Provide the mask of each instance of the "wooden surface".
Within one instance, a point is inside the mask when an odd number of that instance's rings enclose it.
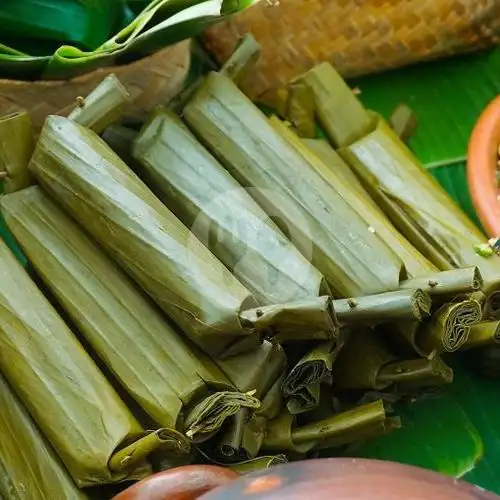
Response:
[[[36,130],[42,127],[46,116],[50,114],[60,114],[67,115],[75,105],[77,96],[87,96],[109,73],[115,73],[130,93],[133,101],[126,115],[139,118],[157,105],[166,102],[180,91],[189,69],[190,61],[190,41],[185,41],[167,48],[151,56],[125,66],[103,68],[67,81],[38,81],[32,82],[8,80],[0,80],[0,113],[10,112],[15,109],[24,108],[29,112]]]
[[[500,0],[262,0],[256,5],[225,22],[209,29],[204,36],[206,47],[220,61],[225,61],[231,53],[238,39],[250,31],[263,46],[263,53],[256,69],[244,84],[245,91],[253,97],[268,89],[277,87],[321,61],[329,61],[345,76],[355,76],[488,46],[498,43],[500,35]]]

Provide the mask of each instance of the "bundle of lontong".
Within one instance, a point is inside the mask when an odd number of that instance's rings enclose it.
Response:
[[[5,180],[15,180],[0,201],[3,217],[28,261],[30,277],[5,246],[0,246],[2,280],[0,326],[0,370],[19,399],[8,404],[26,407],[43,434],[35,437],[41,450],[48,440],[58,457],[46,455],[46,466],[72,489],[71,480],[58,473],[62,462],[79,487],[142,477],[154,468],[200,460],[226,464],[244,472],[330,448],[338,451],[401,426],[388,401],[411,399],[452,382],[453,374],[441,356],[455,351],[495,345],[499,338],[495,294],[499,257],[481,258],[472,249],[482,236],[436,184],[430,182],[423,168],[381,118],[365,110],[333,68],[323,65],[275,93],[276,111],[282,116],[267,118],[236,86],[259,50],[248,37],[219,73],[208,73],[169,108],[155,110],[139,132],[119,122],[129,96],[115,77],[108,78],[67,117],[49,116],[35,146],[26,113],[8,116],[0,125],[19,130],[0,151],[0,169]],[[316,117],[328,135],[330,143],[310,138]],[[0,454],[8,477],[18,478],[15,462]],[[28,477],[29,488],[47,488],[41,477]],[[411,178],[398,182],[397,168],[411,171]],[[10,481],[0,482],[0,492],[6,496]],[[415,191],[427,187],[418,200]],[[446,219],[436,215],[446,207]]]

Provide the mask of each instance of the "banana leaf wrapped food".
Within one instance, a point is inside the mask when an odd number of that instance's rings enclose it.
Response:
[[[31,169],[43,187],[55,197],[68,211],[138,283],[198,346],[212,354],[218,355],[251,337],[255,334],[240,323],[239,312],[257,305],[253,297],[188,229],[172,214],[98,136],[91,131],[66,118],[51,116],[46,121],[30,164]]]
[[[251,34],[246,34],[236,47],[233,53],[227,60],[221,68],[220,72],[228,77],[237,84],[244,80],[248,74],[253,68],[259,57],[261,52],[261,47],[260,45]]]
[[[281,386],[287,362],[287,357],[281,345],[274,341],[265,340],[256,350],[250,351],[218,361],[218,365],[241,392],[252,393],[258,399],[262,401],[261,407],[252,414],[244,408],[233,416],[220,440],[216,451],[220,457],[229,460],[244,460],[256,457],[259,452],[268,419],[275,417],[277,412],[273,409],[276,405],[281,409]]]
[[[472,326],[469,331],[469,336],[466,342],[461,346],[461,350],[467,350],[485,346],[497,345],[500,344],[500,321],[487,321]]]
[[[446,304],[434,313],[428,324],[422,325],[417,334],[417,342],[427,353],[435,350],[439,353],[446,352],[453,352],[457,350],[466,343],[472,326],[480,322],[483,316],[481,304],[475,300],[471,299],[467,299],[458,302]]]
[[[29,411],[35,421],[54,448],[76,483],[80,487],[143,477],[150,472],[141,443],[144,431],[86,352],[4,243],[0,240],[0,274],[2,285],[0,292],[1,313],[0,318],[0,369]],[[133,457],[124,463],[116,464],[113,460],[120,448],[132,446]]]
[[[482,294],[481,290],[483,286],[484,281],[479,268],[475,266],[454,269],[417,277],[401,282],[400,288],[406,290],[417,289],[421,289],[431,296],[433,301],[448,301],[466,294],[473,294],[478,293]]]
[[[20,110],[0,117],[0,183],[3,183],[3,192],[8,193],[14,192],[30,185],[32,181],[28,168],[29,162],[35,146],[30,115],[24,110]]]
[[[282,357],[278,354],[270,357],[270,364],[275,366],[275,370],[268,370],[263,379],[266,384],[258,383],[255,390],[255,394],[262,402],[260,407],[251,415],[244,409],[232,417],[225,429],[220,435],[216,442],[208,442],[206,447],[207,455],[215,458],[226,463],[234,463],[256,458],[260,451],[267,427],[268,421],[277,417],[283,408],[283,397],[282,388],[284,377],[284,366],[275,362]],[[278,365],[283,371],[274,381],[270,387],[268,383],[271,379],[268,373],[276,372]]]
[[[381,322],[411,321],[418,322],[430,315],[432,302],[430,296],[425,292],[419,289],[413,290],[400,290],[396,291],[356,298],[342,299],[338,299],[333,302],[333,307],[335,311],[337,319],[342,326],[363,325],[370,325],[374,326]]]
[[[87,497],[75,484],[55,453],[33,421],[28,412],[11,389],[4,377],[0,375],[0,433],[2,437],[0,444],[0,498],[12,500],[40,500],[53,499],[62,497],[69,500],[83,500]]]
[[[105,130],[110,125],[121,117],[126,106],[131,100],[128,92],[115,75],[112,74],[107,77],[84,99],[82,98],[77,101],[77,105],[73,111],[69,114],[69,118],[99,134]]]
[[[396,226],[411,242],[418,250],[442,270],[462,267],[477,266],[485,280],[485,290],[488,294],[495,289],[500,281],[500,257],[496,255],[487,258],[478,254],[475,249],[475,245],[484,243],[485,237],[481,232],[455,203],[401,140],[396,135],[381,117],[377,117],[375,129],[365,136],[338,151],[356,172],[365,187],[384,210]]]
[[[184,109],[184,117],[188,124],[243,187],[251,188],[251,194],[269,216],[279,219],[278,225],[284,232],[289,231],[291,240],[303,254],[327,279],[335,296],[358,296],[398,289],[400,277],[406,274],[401,261],[384,242],[369,230],[366,223],[322,177],[316,170],[303,159],[271,125],[265,117],[228,78],[216,73],[210,73]]]
[[[316,170],[337,194],[341,198],[360,215],[367,225],[367,229],[375,234],[386,243],[403,262],[409,276],[417,276],[432,273],[438,269],[434,266],[411,245],[395,228],[384,213],[374,203],[367,194],[360,194],[361,186],[353,189],[351,179],[343,175],[345,169],[350,169],[337,154],[338,161],[327,165],[313,152],[282,122],[274,116],[270,120],[272,125],[303,158],[309,164]],[[336,168],[343,163],[338,173]],[[336,154],[332,149],[333,154]]]
[[[178,117],[172,111],[160,110],[154,114],[135,141],[134,155],[141,163],[144,174],[143,179],[184,224],[212,251],[254,295],[263,306],[327,294],[329,290],[323,277],[297,250],[252,198],[196,139]]]
[[[363,201],[371,206],[371,208],[383,213],[377,206],[363,186],[359,179],[351,168],[325,139],[302,139],[302,143],[313,152],[324,165],[335,172],[351,189],[355,191],[357,196],[363,199]]]
[[[321,297],[261,308],[251,294],[230,272],[153,194],[104,142],[91,131],[70,120],[60,117],[52,116],[47,119],[31,161],[30,166],[43,187],[55,197],[162,308],[198,346],[214,356],[235,354],[258,346],[261,330],[273,328],[277,335],[296,335],[304,330],[315,337],[321,329],[321,335],[335,336],[337,328],[328,301]],[[318,321],[318,325],[311,326],[311,320]],[[325,324],[330,328],[325,333]]]
[[[428,356],[405,360],[400,359],[389,346],[383,332],[360,328],[352,332],[349,339],[337,358],[333,372],[336,387],[343,390],[352,390],[359,389],[380,391],[390,389],[399,392],[412,391],[419,388],[441,386],[450,383],[453,379],[453,372],[439,357],[435,351]]]
[[[388,418],[382,401],[377,401],[331,416],[330,418],[298,427],[295,420],[294,416],[285,411],[278,418],[270,422],[267,431],[263,444],[262,449],[269,451],[283,451],[304,453],[316,450],[339,447],[369,438],[375,437],[385,430],[386,426],[396,427],[400,425],[398,419]]]
[[[368,113],[337,71],[330,64],[325,62],[317,66],[297,79],[310,87],[314,93],[317,117],[322,127],[335,147],[341,147],[347,145],[360,138],[370,131],[373,123],[373,117]]]
[[[239,318],[245,326],[266,334],[276,340],[283,343],[296,340],[317,340],[330,339],[337,340],[339,336],[339,325],[330,295],[299,300],[294,302],[265,306],[242,311]]]
[[[327,341],[318,344],[307,352],[304,355],[290,370],[284,380],[283,385],[283,394],[288,398],[287,405],[288,411],[292,414],[298,414],[306,412],[318,406],[320,401],[320,385],[331,376],[332,367],[341,345],[333,341]]]
[[[238,411],[239,407],[257,407],[258,400],[235,391],[235,387],[210,359],[182,337],[135,287],[130,280],[101,249],[88,238],[74,222],[36,186],[2,197],[0,204],[7,225],[35,270],[88,342],[124,388],[158,426],[171,429],[175,452],[189,452],[188,440],[173,430],[189,434],[196,442],[218,430],[211,425],[213,414],[228,416]],[[187,425],[196,421],[197,435]],[[224,420],[219,418],[216,422],[220,426]],[[202,406],[205,412],[199,415]]]

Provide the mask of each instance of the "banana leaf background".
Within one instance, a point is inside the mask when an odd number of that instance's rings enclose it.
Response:
[[[128,63],[153,53],[167,46],[199,34],[207,27],[223,18],[246,8],[253,0],[119,0],[4,0],[0,6],[0,77],[27,80],[68,79],[101,67]]]

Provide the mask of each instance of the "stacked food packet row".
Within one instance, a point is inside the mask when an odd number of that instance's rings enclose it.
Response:
[[[268,118],[237,87],[259,51],[249,37],[219,73],[209,73],[168,106],[156,110],[140,129],[126,126],[127,92],[115,77],[109,77],[89,96],[80,99],[69,117],[49,116],[39,137],[34,140],[28,115],[22,111],[0,119],[0,170],[5,193],[0,199],[1,214],[29,264],[24,269],[4,243],[0,243],[0,396],[4,402],[0,407],[0,494],[8,498],[52,498],[81,498],[95,494],[88,487],[139,479],[159,469],[196,462],[224,464],[242,472],[317,455],[326,450],[341,455],[359,443],[401,427],[393,403],[407,403],[440,390],[454,378],[445,356],[456,351],[494,349],[499,339],[500,256],[479,256],[473,248],[485,238],[429,175],[396,133],[381,117],[365,109],[331,66],[324,64],[264,98],[273,104],[277,115]],[[317,121],[329,139],[315,139]]]

